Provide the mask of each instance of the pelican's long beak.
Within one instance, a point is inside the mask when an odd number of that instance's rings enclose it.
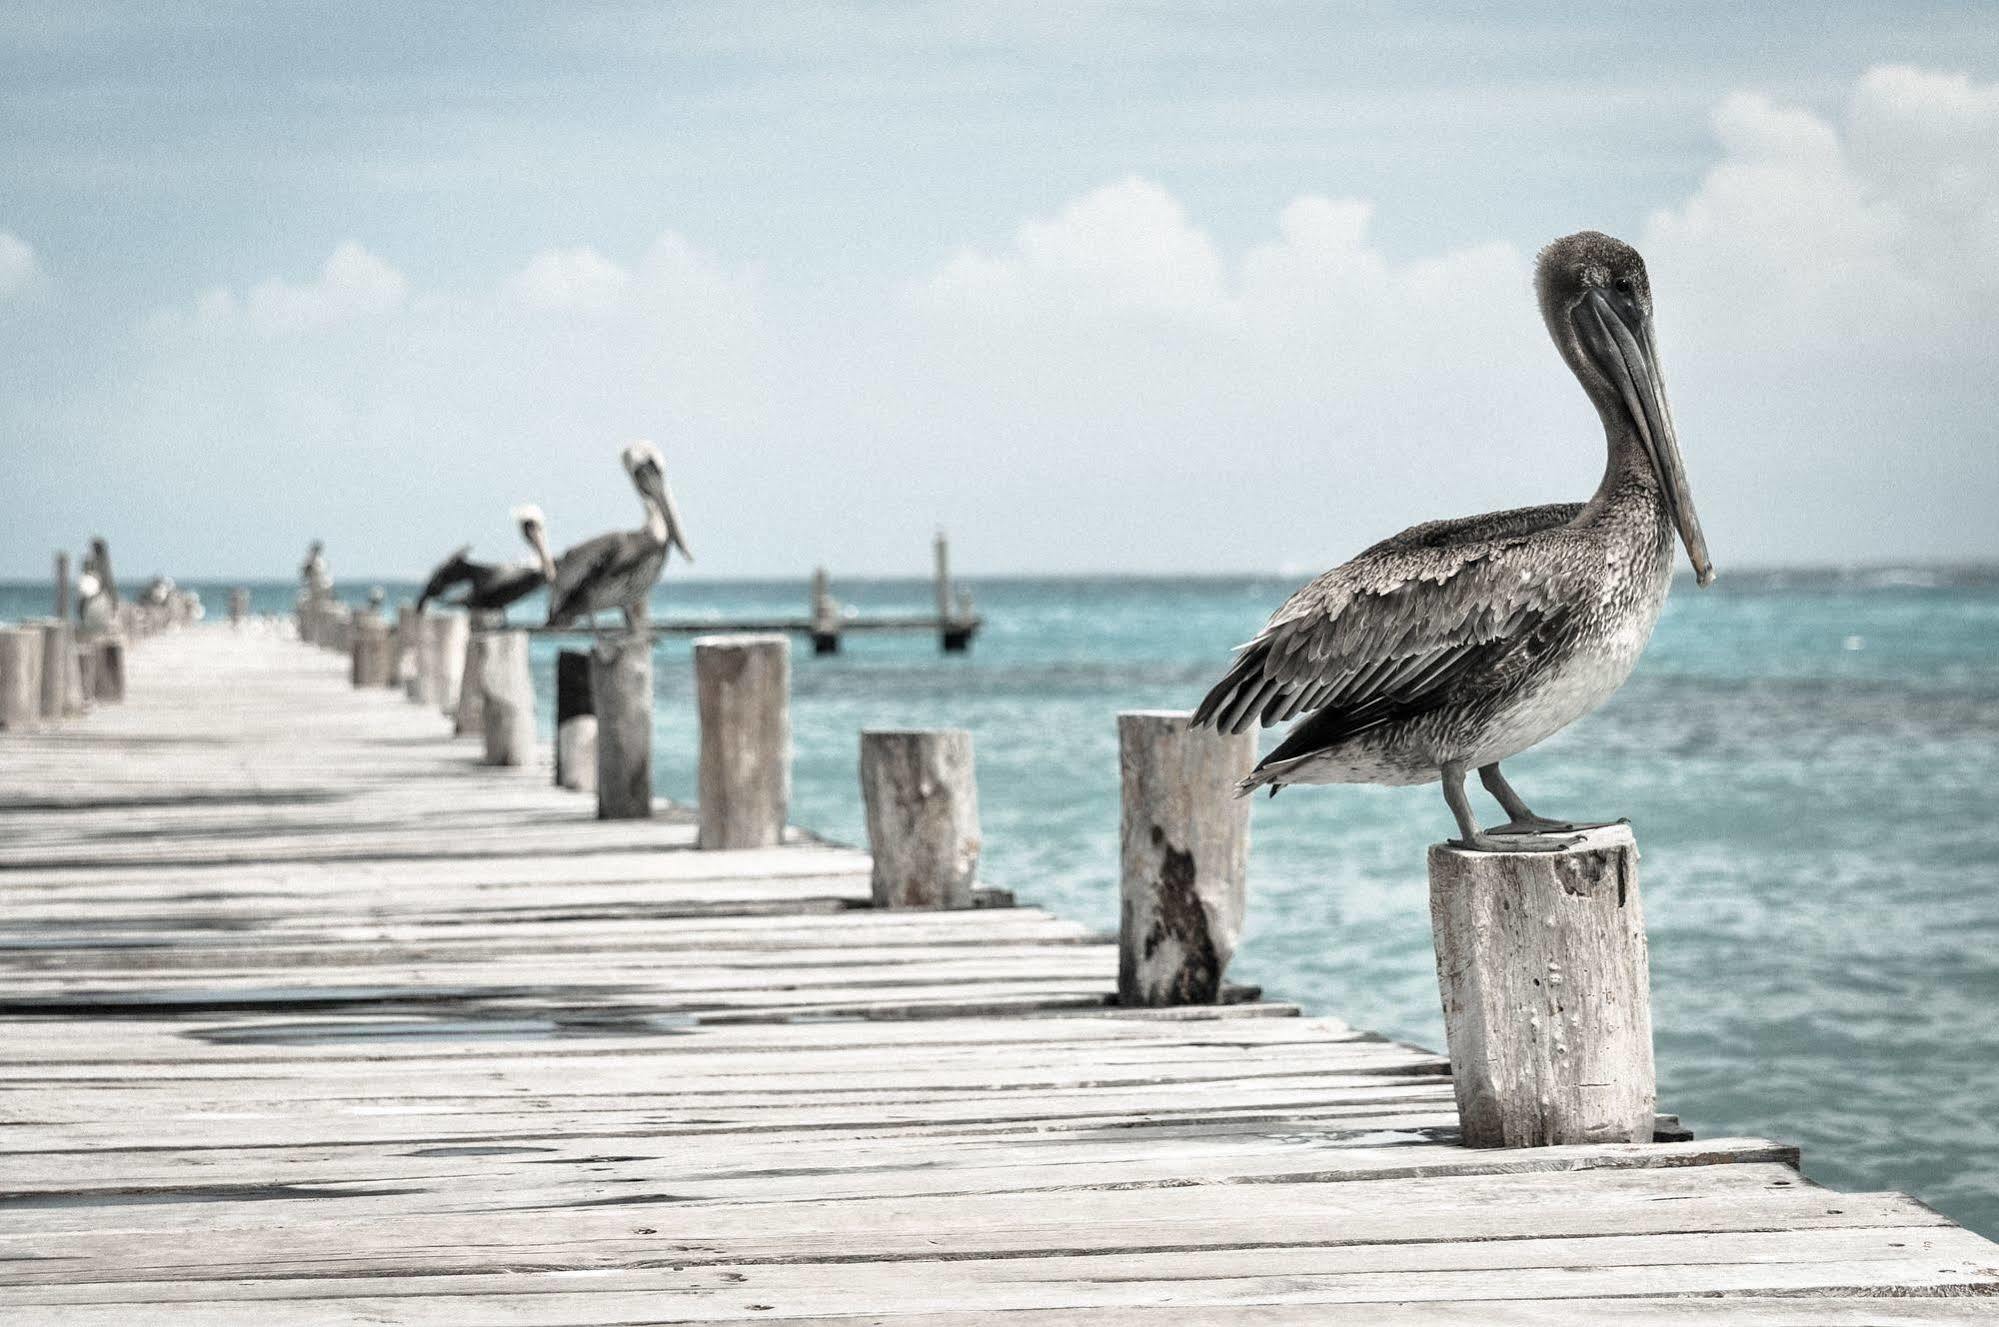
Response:
[[[692,563],[693,559],[685,541],[683,527],[671,492],[661,472],[656,467],[646,466],[642,471],[646,491],[658,508],[665,522],[667,544],[669,548],[677,548],[685,560]]]
[[[1583,344],[1605,377],[1617,389],[1650,457],[1659,480],[1669,516],[1677,529],[1701,586],[1712,583],[1715,574],[1691,495],[1659,366],[1650,318],[1629,298],[1592,288],[1575,308],[1572,319]]]

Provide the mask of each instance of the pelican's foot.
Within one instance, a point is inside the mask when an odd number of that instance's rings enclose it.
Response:
[[[1482,831],[1468,839],[1454,839],[1449,841],[1450,846],[1469,851],[1496,853],[1540,853],[1561,851],[1584,841],[1581,835],[1546,835],[1524,832],[1516,832],[1502,835],[1489,831]]]
[[[1484,834],[1496,836],[1527,836],[1545,834],[1570,834],[1618,825],[1629,825],[1628,817],[1606,822],[1569,822],[1530,814],[1485,830]]]

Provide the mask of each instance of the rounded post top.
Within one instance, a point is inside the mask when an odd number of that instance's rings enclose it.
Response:
[[[1636,850],[1635,838],[1629,825],[1620,823],[1576,832],[1581,841],[1569,847],[1550,852],[1528,851],[1490,852],[1465,849],[1447,841],[1430,845],[1430,858],[1453,857],[1465,862],[1492,861],[1515,862],[1558,859],[1619,849]]]
[[[692,643],[696,649],[736,649],[772,646],[788,649],[789,637],[780,633],[743,633],[739,634],[716,634],[696,637]]]

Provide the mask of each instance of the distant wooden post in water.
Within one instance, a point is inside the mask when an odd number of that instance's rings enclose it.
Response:
[[[788,813],[790,786],[789,647],[787,638],[777,635],[704,636],[694,642],[694,662],[700,727],[698,848],[705,849],[740,849],[773,846],[781,842]]]
[[[240,627],[249,614],[251,598],[249,589],[242,587],[236,587],[230,592],[229,601],[228,619],[232,626]]]
[[[1122,792],[1119,969],[1119,1003],[1132,1007],[1214,1003],[1221,997],[1223,976],[1240,936],[1245,913],[1250,803],[1232,796],[1233,786],[1254,764],[1255,734],[1224,735],[1190,728],[1190,714],[1180,711],[1135,711],[1118,714]]]
[[[17,731],[38,726],[42,717],[42,663],[45,649],[41,631],[32,627],[0,628],[0,730]]]
[[[951,576],[948,538],[944,530],[938,530],[934,542],[935,570],[935,604],[940,633],[940,645],[945,652],[959,653],[968,650],[976,625],[972,620],[968,602],[963,605],[967,611],[960,612],[961,598],[954,594]]]
[[[1638,886],[1638,853],[1628,828],[1614,826],[1589,832],[1582,844],[1554,853],[1478,853],[1440,844],[1429,849],[1431,915],[1451,1067],[1465,1144],[1475,1148],[1651,1141],[1656,1099],[1649,998],[1649,964]]]
[[[982,848],[971,732],[961,729],[865,731],[860,736],[860,774],[873,867],[871,881],[874,906],[884,908],[965,908],[973,906],[977,870]]]
[[[565,649],[556,656],[555,683],[555,715],[554,782],[559,787],[586,792],[596,790],[598,725],[592,693],[590,653]]]
[[[537,733],[535,703],[530,667],[528,634],[521,630],[484,631],[477,685],[481,698],[485,764],[497,766],[518,767],[531,764],[535,758]]]
[[[590,689],[597,722],[595,775],[598,819],[649,819],[653,805],[651,751],[653,716],[653,672],[651,639],[645,632],[599,638],[591,651]]]
[[[387,625],[378,615],[371,611],[358,614],[354,621],[350,654],[350,682],[356,688],[378,688],[394,684],[392,643]]]
[[[815,568],[812,579],[810,613],[810,636],[815,656],[825,656],[839,653],[841,642],[841,619],[838,605],[830,593],[830,580],[824,566]]]
[[[71,605],[70,560],[68,552],[58,551],[54,555],[53,598],[53,614],[58,619],[68,621]]]

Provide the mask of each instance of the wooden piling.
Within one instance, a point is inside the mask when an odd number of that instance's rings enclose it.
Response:
[[[71,605],[70,558],[67,552],[59,551],[54,554],[53,591],[53,613],[56,618],[65,621],[69,618]]]
[[[481,737],[484,731],[484,659],[487,645],[492,633],[482,628],[474,628],[467,631],[461,660],[457,664],[459,681],[456,707],[452,710],[455,736]]]
[[[537,736],[535,702],[530,668],[529,637],[524,630],[496,630],[479,633],[483,639],[477,687],[481,697],[485,765],[517,767],[530,765],[535,758]]]
[[[600,638],[591,652],[590,687],[598,725],[596,737],[596,789],[598,818],[610,820],[650,818],[652,811],[651,743],[653,722],[653,676],[651,642],[646,632]]]
[[[1233,786],[1254,764],[1254,733],[1226,735],[1191,728],[1190,714],[1180,711],[1135,711],[1118,714],[1122,790],[1119,973],[1119,1003],[1129,1006],[1211,1004],[1221,997],[1223,976],[1240,936],[1245,913],[1250,803],[1232,796]]]
[[[249,615],[251,598],[250,591],[244,587],[236,587],[230,593],[229,600],[228,619],[232,626],[240,627]]]
[[[91,700],[101,704],[120,704],[125,699],[125,644],[122,637],[115,635],[97,637],[93,644],[94,660]]]
[[[350,652],[350,682],[356,688],[378,688],[394,684],[393,645],[387,624],[373,611],[355,615]]]
[[[0,628],[0,730],[17,731],[33,728],[40,723],[42,715],[42,664],[44,647],[41,630],[31,627]]]
[[[700,730],[698,848],[716,850],[768,847],[781,842],[790,804],[789,642],[779,634],[699,637],[693,645]]]
[[[591,656],[587,651],[563,650],[557,654],[555,674],[556,730],[553,778],[557,786],[578,791],[596,790],[596,751],[598,724],[591,688]]]
[[[838,605],[831,595],[829,575],[823,566],[814,569],[812,581],[809,633],[815,656],[837,655],[841,646],[841,617]]]
[[[430,702],[437,705],[446,716],[454,716],[457,710],[463,660],[469,635],[469,621],[461,614],[441,614],[430,619],[426,634],[427,667],[430,673]]]
[[[1649,1141],[1653,1135],[1656,1098],[1650,1013],[1647,944],[1638,887],[1638,853],[1628,828],[1615,826],[1589,832],[1581,844],[1555,853],[1479,853],[1441,844],[1429,850],[1431,916],[1449,1052],[1465,1144],[1476,1148]]]
[[[40,712],[45,721],[56,722],[81,710],[81,697],[72,695],[71,688],[74,671],[75,639],[74,626],[65,619],[57,618],[40,624],[42,651],[40,689]]]
[[[872,862],[871,887],[874,905],[879,908],[965,908],[973,906],[981,840],[971,732],[961,729],[930,730],[865,730],[860,740],[860,774]]]

